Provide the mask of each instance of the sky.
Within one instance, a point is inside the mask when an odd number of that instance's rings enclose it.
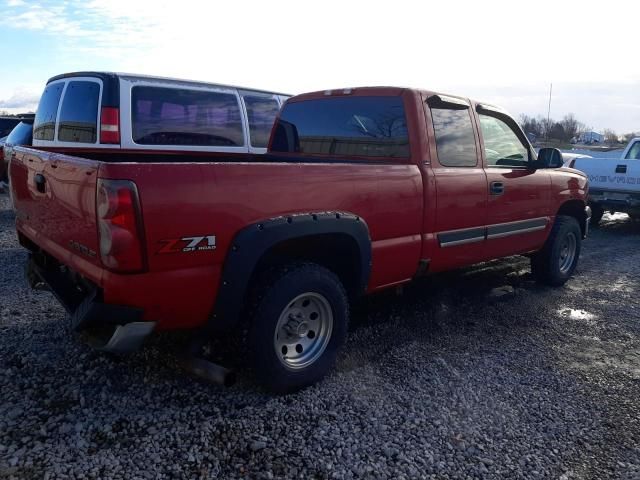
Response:
[[[0,109],[15,113],[35,109],[48,77],[71,71],[101,70],[185,78],[293,93],[344,87],[387,85],[414,87],[464,96],[500,105],[515,115],[547,115],[549,88],[552,82],[551,118],[559,119],[570,112],[596,132],[608,127],[619,133],[640,132],[640,2],[612,0],[606,2],[547,0],[531,2],[484,0],[411,1],[305,0],[273,2],[264,1],[58,0],[0,0],[0,49],[3,58],[0,73]]]

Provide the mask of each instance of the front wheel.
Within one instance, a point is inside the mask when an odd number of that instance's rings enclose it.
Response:
[[[252,311],[248,335],[248,343],[253,359],[253,366],[259,381],[272,391],[279,393],[286,393],[298,390],[314,383],[322,378],[333,367],[339,348],[346,338],[349,313],[349,307],[346,293],[338,277],[326,268],[312,263],[295,263],[269,271],[259,279],[253,294]]]
[[[559,215],[543,248],[531,257],[531,263],[532,273],[538,282],[553,286],[561,286],[571,277],[577,265],[581,248],[582,233],[578,222],[574,217]]]

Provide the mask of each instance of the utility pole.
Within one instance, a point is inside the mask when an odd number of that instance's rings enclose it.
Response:
[[[552,84],[551,82],[550,87],[549,95],[548,110],[547,125],[545,131],[545,143],[548,142],[548,137],[550,126],[550,110],[551,106],[552,88]]]

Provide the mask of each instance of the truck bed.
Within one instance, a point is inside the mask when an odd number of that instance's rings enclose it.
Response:
[[[239,230],[263,219],[295,212],[347,211],[369,219],[373,260],[368,290],[375,290],[391,283],[409,281],[415,274],[421,257],[423,218],[423,189],[421,172],[415,164],[386,165],[374,162],[365,163],[339,162],[298,163],[295,158],[279,159],[272,157],[221,155],[178,157],[171,155],[172,161],[141,157],[139,162],[124,161],[120,152],[107,162],[108,153],[90,154],[98,160],[20,147],[11,163],[11,177],[19,235],[92,282],[101,292],[105,303],[141,307],[145,318],[158,321],[158,328],[192,328],[204,324],[212,312],[224,262],[232,240]],[[95,207],[97,178],[133,180],[139,192],[144,228],[145,271],[138,274],[112,273],[100,260]],[[215,249],[176,253],[166,246],[182,238],[215,237]],[[39,192],[36,183],[39,174],[45,178],[45,192]],[[383,258],[394,258],[394,262],[376,261]]]

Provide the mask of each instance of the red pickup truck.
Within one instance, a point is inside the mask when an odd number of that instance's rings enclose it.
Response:
[[[210,335],[242,326],[259,380],[274,391],[292,391],[317,381],[330,369],[347,334],[350,301],[359,296],[403,284],[419,276],[512,255],[529,255],[535,278],[552,286],[562,285],[575,270],[591,212],[586,204],[588,181],[582,173],[562,166],[560,151],[545,148],[537,155],[516,123],[503,109],[462,98],[411,89],[384,87],[324,91],[296,96],[286,101],[273,128],[267,155],[188,152],[181,156],[105,154],[89,150],[72,155],[17,147],[9,167],[19,240],[30,252],[27,274],[32,286],[47,284],[69,311],[74,329],[99,333],[104,350],[120,352],[134,349],[154,330],[193,329]]]

